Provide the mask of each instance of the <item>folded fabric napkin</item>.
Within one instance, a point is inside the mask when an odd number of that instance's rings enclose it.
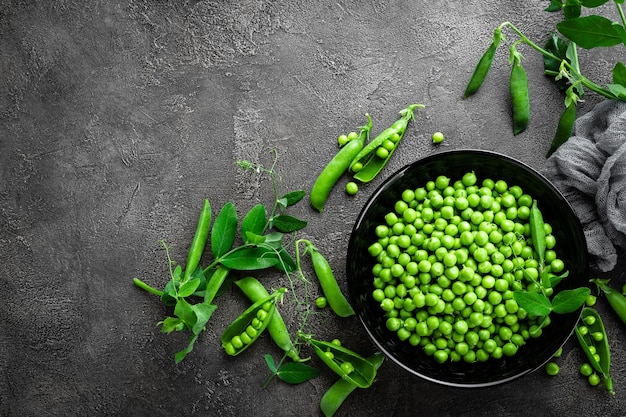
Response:
[[[572,206],[582,224],[592,265],[604,272],[612,270],[618,261],[617,248],[626,248],[626,102],[607,100],[596,105],[593,110],[577,119],[574,128],[573,135],[548,158],[542,172],[563,194]]]

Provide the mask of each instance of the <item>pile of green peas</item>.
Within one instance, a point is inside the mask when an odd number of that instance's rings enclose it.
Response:
[[[405,189],[391,212],[385,215],[385,222],[374,228],[377,240],[368,247],[369,254],[377,260],[372,269],[374,290],[371,295],[385,313],[387,329],[396,333],[398,338],[422,349],[439,363],[464,361],[470,363],[513,356],[528,339],[540,336],[550,319],[534,317],[519,306],[513,295],[516,290],[539,291],[537,283],[540,268],[531,242],[529,220],[533,198],[516,185],[509,186],[506,181],[486,178],[480,182],[474,172],[468,172],[455,182],[442,174],[418,189]],[[546,241],[545,262],[554,274],[564,271],[564,264],[554,250],[556,241],[549,223],[545,223]]]

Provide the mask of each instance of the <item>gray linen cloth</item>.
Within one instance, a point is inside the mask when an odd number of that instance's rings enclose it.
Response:
[[[572,206],[582,224],[592,265],[604,272],[612,270],[616,265],[618,257],[617,248],[626,248],[626,103],[612,100],[607,100],[598,104],[588,113],[578,118],[575,123],[573,135],[548,158],[542,172],[563,194]]]

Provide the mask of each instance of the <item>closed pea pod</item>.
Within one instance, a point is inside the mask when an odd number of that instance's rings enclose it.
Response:
[[[354,178],[364,183],[372,181],[380,171],[384,168],[396,149],[406,130],[408,124],[414,117],[414,110],[417,108],[424,108],[423,104],[412,104],[400,111],[401,118],[397,120],[394,124],[380,133],[355,156],[349,167],[350,171],[355,172]],[[354,167],[362,165],[359,170]]]
[[[286,292],[286,288],[281,288],[269,296],[259,300],[250,306],[225,329],[221,337],[221,343],[227,354],[235,356],[242,352],[256,340],[269,324],[271,318],[275,311],[275,305],[278,299]],[[250,326],[254,331],[250,330]]]
[[[339,179],[346,171],[355,157],[363,147],[371,129],[372,125],[371,117],[367,114],[368,124],[362,127],[358,136],[344,145],[324,168],[317,178],[312,187],[310,194],[310,200],[311,204],[317,211],[322,212],[325,204],[332,189]]]
[[[515,43],[511,47],[511,55],[512,67],[510,75],[510,94],[513,117],[513,134],[517,135],[526,129],[529,123],[530,115],[530,107],[528,81],[526,72],[521,63],[521,55],[515,49]]]
[[[575,102],[571,102],[565,109],[561,115],[557,127],[557,129],[553,138],[549,149],[546,155],[548,157],[558,149],[558,147],[567,141],[570,137],[573,131],[573,128],[577,115]]]
[[[368,388],[372,383],[376,375],[377,369],[374,364],[355,352],[336,343],[319,340],[314,339],[311,335],[299,331],[298,336],[310,344],[319,358],[333,371],[343,379],[360,388]]]
[[[586,355],[589,362],[594,369],[603,376],[605,387],[609,393],[614,394],[613,383],[610,373],[610,350],[604,325],[597,311],[589,306],[582,309],[581,319],[575,328],[575,332],[580,345]],[[603,337],[594,337],[593,334],[599,334]],[[588,317],[593,317],[593,320],[588,320]]]
[[[205,199],[194,236],[188,252],[188,256],[183,278],[184,282],[190,277],[197,267],[206,244],[209,232],[211,219],[211,208],[208,199]]]
[[[325,258],[310,241],[303,241],[310,255],[314,270],[328,304],[335,313],[341,317],[348,317],[356,314],[348,301],[341,291],[333,272],[328,262]]]
[[[320,408],[325,416],[329,417],[333,416],[347,398],[358,386],[344,379],[339,379],[324,394],[320,402]],[[367,357],[366,359],[373,364],[376,369],[378,370],[384,361],[384,354],[377,352],[372,355]]]
[[[499,45],[500,38],[498,35],[497,42],[494,36],[494,41],[489,46],[481,57],[468,83],[464,92],[464,99],[476,93],[483,83],[490,69],[497,49]]]
[[[626,324],[626,298],[623,294],[616,290],[612,288],[608,285],[609,281],[608,279],[591,279],[590,281],[596,284],[600,290],[602,290],[607,300],[612,308],[618,316],[623,323]]]
[[[279,347],[295,362],[300,362],[308,360],[309,358],[304,359],[300,358],[298,350],[294,345],[288,330],[282,317],[278,309],[276,307],[273,314],[269,319],[267,329],[275,344]],[[255,303],[268,298],[270,295],[262,284],[256,278],[249,276],[240,279],[234,282],[250,300]]]

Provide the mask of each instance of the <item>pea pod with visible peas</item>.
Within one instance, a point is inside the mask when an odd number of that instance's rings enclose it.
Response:
[[[397,147],[405,132],[408,124],[414,117],[414,110],[417,108],[424,108],[425,106],[421,104],[412,104],[400,111],[401,118],[379,134],[360,151],[352,161],[348,169],[354,173],[353,177],[358,180],[364,183],[372,181],[376,176],[385,166],[391,157]]]
[[[342,317],[348,317],[355,314],[354,310],[342,292],[338,284],[331,267],[326,259],[310,241],[302,239],[298,243],[303,242],[306,246],[306,250],[310,255],[314,270],[328,304],[336,315]]]
[[[586,355],[589,362],[596,372],[602,375],[606,389],[609,393],[614,394],[613,383],[610,373],[610,350],[604,325],[599,315],[596,310],[590,307],[585,307],[582,311],[581,318],[575,329],[575,332],[580,345]]]
[[[604,294],[607,300],[612,308],[618,316],[623,323],[626,324],[626,298],[623,294],[616,290],[610,287],[608,284],[610,280],[606,279],[591,279],[590,281],[596,284],[598,287]]]
[[[294,362],[302,362],[308,360],[309,358],[304,359],[300,358],[298,350],[294,345],[284,321],[278,309],[275,308],[267,326],[267,329],[276,345],[282,349]],[[240,288],[245,295],[254,303],[267,299],[270,295],[263,285],[256,278],[249,276],[235,281],[235,285]]]
[[[286,288],[281,288],[269,296],[259,300],[249,307],[226,328],[221,337],[221,342],[224,349],[227,354],[233,356],[238,355],[253,343],[268,326],[275,311],[275,306],[278,299],[286,292]]]
[[[370,115],[366,114],[368,121],[366,125],[361,127],[359,135],[345,144],[341,148],[326,166],[319,175],[313,185],[310,194],[310,200],[311,204],[317,211],[322,212],[325,204],[332,189],[341,176],[347,171],[353,159],[362,149],[369,135],[372,125],[372,121]]]
[[[345,379],[339,379],[325,392],[320,402],[320,407],[323,413],[326,417],[330,417],[334,415],[346,399],[358,386]],[[377,371],[384,361],[384,354],[377,352],[372,355],[367,357],[366,359],[373,364]]]
[[[376,375],[377,369],[372,362],[351,350],[344,347],[336,341],[331,342],[316,340],[312,336],[299,331],[298,336],[311,345],[317,355],[327,366],[344,380],[349,382],[359,388],[368,388],[373,382]]]
[[[515,42],[511,47],[511,57],[512,67],[510,75],[510,93],[513,118],[513,133],[516,135],[524,131],[528,126],[530,117],[530,107],[528,81],[526,72],[521,63],[521,55],[515,49]]]

